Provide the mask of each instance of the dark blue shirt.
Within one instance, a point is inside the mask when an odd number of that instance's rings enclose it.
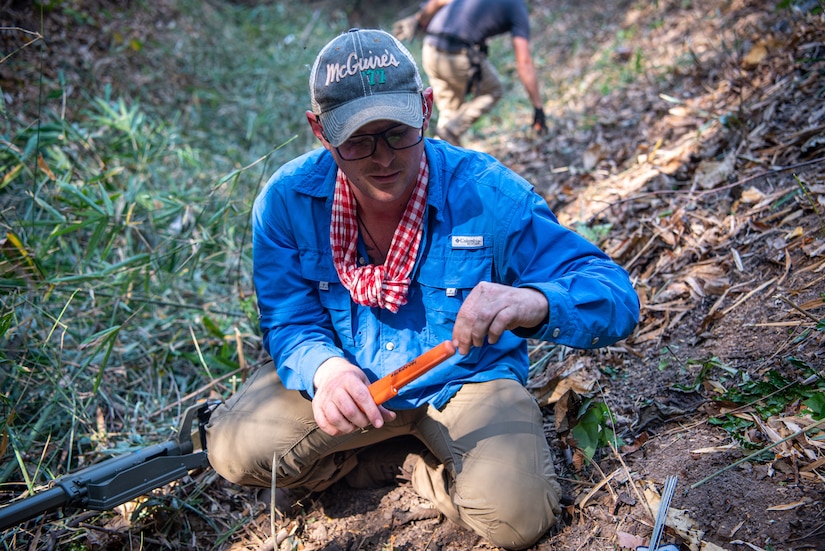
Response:
[[[450,50],[447,37],[456,37],[469,44],[483,44],[489,38],[509,32],[514,37],[529,39],[529,16],[524,0],[453,0],[434,15],[428,26],[425,42],[440,49]]]

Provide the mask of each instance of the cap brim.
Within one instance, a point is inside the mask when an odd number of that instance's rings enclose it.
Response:
[[[420,93],[402,92],[377,94],[353,100],[327,112],[320,114],[320,121],[327,141],[334,147],[338,147],[360,128],[368,123],[380,120],[390,120],[416,128],[420,128],[423,124],[422,100]]]

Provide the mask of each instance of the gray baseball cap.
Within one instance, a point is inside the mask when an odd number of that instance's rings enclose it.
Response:
[[[423,125],[422,97],[423,85],[415,60],[407,49],[393,36],[385,31],[374,29],[352,29],[329,42],[319,53],[313,65],[309,81],[312,112],[318,116],[327,141],[333,146],[338,147],[363,125],[378,120],[391,120],[417,128]]]

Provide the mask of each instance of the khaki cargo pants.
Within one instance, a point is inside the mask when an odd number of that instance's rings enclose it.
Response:
[[[544,434],[541,411],[529,392],[518,382],[505,379],[465,386],[440,410],[429,406],[398,411],[396,420],[379,429],[373,428],[343,436],[331,437],[319,429],[314,420],[310,401],[296,391],[284,389],[271,361],[257,370],[239,391],[213,413],[207,428],[207,444],[210,463],[224,478],[242,485],[270,487],[273,459],[278,454],[277,485],[284,488],[302,487],[311,491],[321,491],[342,478],[357,465],[357,457],[353,450],[401,435],[414,435],[426,445],[436,460],[417,462],[412,474],[412,487],[423,497],[429,500],[450,520],[481,535],[495,545],[511,549],[522,549],[533,544],[555,523],[559,508],[560,489],[555,476],[550,448]]]
[[[434,47],[425,43],[422,50],[422,66],[433,89],[435,103],[438,113],[436,132],[440,135],[445,134],[439,130],[447,129],[447,133],[459,137],[467,131],[481,116],[490,111],[503,96],[504,89],[494,65],[484,55],[481,65],[481,80],[478,87],[470,97],[465,95],[470,74],[471,66],[467,53],[457,53],[453,54],[439,51]]]

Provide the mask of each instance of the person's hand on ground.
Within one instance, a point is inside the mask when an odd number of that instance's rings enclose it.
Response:
[[[533,129],[539,135],[544,135],[548,130],[546,123],[545,115],[541,107],[536,107],[534,110]]]
[[[408,41],[414,38],[419,29],[418,21],[415,15],[413,15],[397,21],[393,24],[392,34],[400,41]]]

